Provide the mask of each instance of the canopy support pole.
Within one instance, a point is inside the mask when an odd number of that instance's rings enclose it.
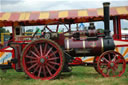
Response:
[[[114,29],[113,29],[115,37],[113,38],[117,39],[120,39],[121,41],[121,24],[119,16],[115,16],[113,20],[113,23]]]

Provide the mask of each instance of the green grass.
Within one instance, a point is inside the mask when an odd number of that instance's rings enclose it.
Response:
[[[14,70],[7,70],[7,72],[5,73],[1,71],[0,72],[0,85],[128,85],[128,68],[127,68],[125,73],[122,77],[118,77],[114,78],[113,77],[109,78],[105,78],[103,77],[95,71],[93,67],[86,67],[80,66],[77,66],[73,67],[73,68],[72,72],[68,73],[62,73],[60,77],[58,79],[52,80],[48,80],[50,81],[46,80],[44,81],[40,80],[28,79],[26,78],[24,73],[22,72],[17,72]]]

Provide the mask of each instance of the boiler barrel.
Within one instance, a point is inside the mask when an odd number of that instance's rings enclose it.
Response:
[[[69,53],[73,56],[97,56],[101,54],[103,52],[109,50],[114,50],[114,46],[115,48],[113,40],[111,39],[97,38],[97,40],[77,40],[69,39],[65,39],[65,48],[68,52],[69,49]]]

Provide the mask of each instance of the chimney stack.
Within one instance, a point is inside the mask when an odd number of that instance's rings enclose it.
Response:
[[[104,30],[105,36],[110,36],[110,24],[109,26],[110,22],[109,24],[110,19],[109,12],[109,7],[110,3],[109,2],[105,2],[104,4],[103,2],[104,10],[104,25],[105,29]]]

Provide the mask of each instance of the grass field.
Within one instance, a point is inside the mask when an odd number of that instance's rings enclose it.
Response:
[[[40,80],[28,79],[26,78],[24,73],[22,72],[15,72],[15,70],[7,70],[6,74],[5,72],[4,74],[1,70],[0,73],[0,85],[128,85],[128,68],[127,68],[125,73],[122,77],[112,78],[113,77],[109,78],[104,78],[95,71],[93,67],[86,67],[80,66],[77,66],[73,67],[73,68],[72,72],[68,73],[62,73],[60,77],[59,78],[54,80],[51,80],[47,81],[49,80],[44,81]]]

